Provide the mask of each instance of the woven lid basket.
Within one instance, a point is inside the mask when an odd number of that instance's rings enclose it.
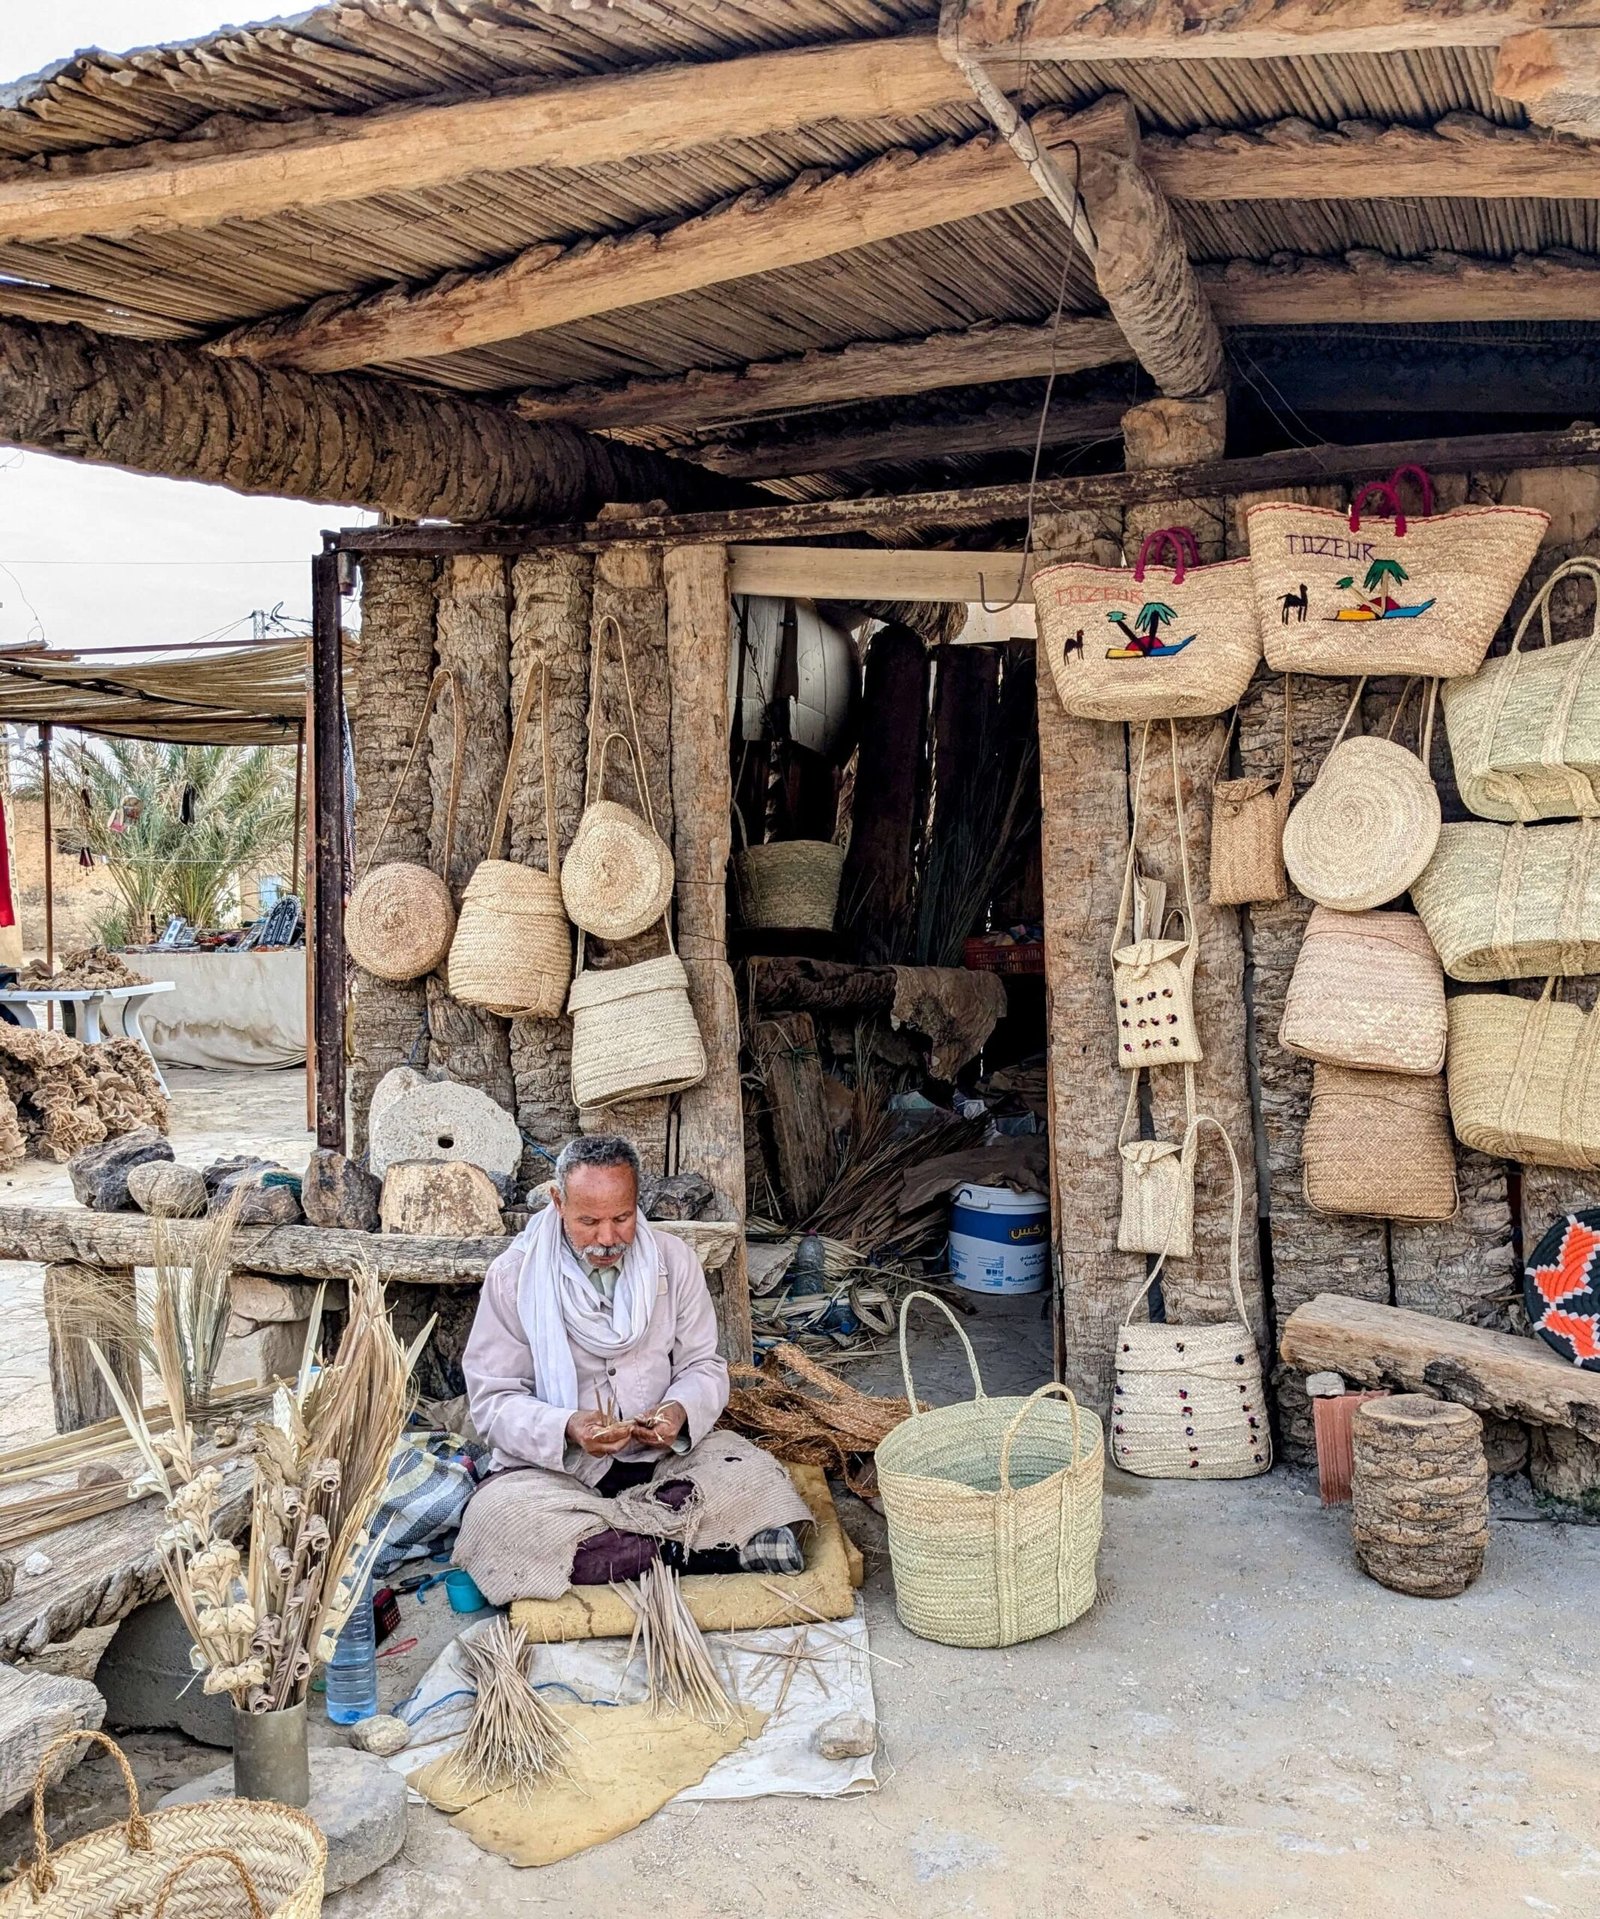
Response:
[[[1446,1220],[1455,1216],[1459,1205],[1454,1144],[1450,1130],[1445,1082],[1441,1075],[1424,1076],[1354,1069],[1319,1062],[1314,1066],[1312,1099],[1302,1145],[1304,1198],[1319,1213],[1417,1221]]]
[[[136,1781],[121,1749],[103,1733],[74,1731],[52,1742],[41,1758],[33,1795],[34,1857],[8,1886],[0,1889],[0,1919],[109,1919],[115,1914],[147,1915],[153,1919],[317,1919],[322,1909],[327,1853],[325,1836],[304,1812],[266,1802],[223,1798],[146,1814],[140,1808]],[[57,1756],[77,1740],[100,1744],[111,1754],[121,1772],[129,1803],[127,1822],[99,1829],[59,1848],[50,1848],[45,1828],[44,1797],[50,1767]]]
[[[874,1454],[887,1525],[898,1616],[917,1636],[958,1647],[1002,1647],[1053,1632],[1085,1613],[1096,1600],[1096,1561],[1101,1534],[1104,1451],[1102,1423],[1063,1386],[1048,1383],[1029,1396],[986,1396],[972,1345],[947,1306],[930,1293],[912,1292],[901,1308],[900,1349],[910,1415],[880,1442]],[[931,1302],[949,1317],[967,1358],[975,1391],[973,1400],[927,1411],[919,1410],[907,1343],[907,1315],[913,1300]]]
[[[1308,1059],[1365,1070],[1426,1076],[1441,1073],[1445,1063],[1446,1013],[1443,969],[1422,922],[1415,914],[1398,911],[1341,913],[1319,905],[1312,909],[1288,988],[1277,1037],[1284,1050]]]
[[[1347,913],[1381,906],[1406,892],[1434,854],[1441,822],[1440,800],[1426,765],[1432,730],[1434,691],[1427,696],[1421,758],[1392,738],[1342,737],[1360,702],[1364,681],[1359,681],[1342,729],[1314,784],[1289,815],[1284,831],[1283,853],[1288,872],[1299,892],[1318,903]],[[1391,730],[1401,715],[1397,706]]]
[[[442,862],[447,872],[454,842],[465,748],[464,715],[459,680],[451,669],[441,668],[433,677],[405,766],[344,915],[344,942],[355,964],[378,978],[395,981],[416,979],[434,970],[448,954],[457,921],[448,883],[428,867],[412,861],[374,865],[418,756],[429,717],[444,689],[451,693],[454,738]]]
[[[846,849],[832,842],[801,840],[748,844],[742,812],[733,809],[743,844],[734,856],[733,867],[740,916],[746,926],[754,928],[833,930]]]
[[[689,998],[687,972],[674,950],[655,958],[605,970],[584,970],[581,935],[578,968],[567,1005],[572,1017],[572,1082],[574,1101],[580,1109],[600,1108],[624,1100],[663,1096],[697,1084],[707,1075],[707,1055]]]

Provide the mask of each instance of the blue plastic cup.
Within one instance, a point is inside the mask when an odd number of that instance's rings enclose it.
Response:
[[[445,1576],[444,1583],[449,1604],[454,1611],[465,1614],[485,1609],[488,1602],[469,1573],[459,1568],[452,1568]]]

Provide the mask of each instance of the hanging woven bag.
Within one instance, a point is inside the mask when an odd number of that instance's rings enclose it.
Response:
[[[466,885],[447,969],[448,990],[455,999],[508,1018],[556,1018],[562,1013],[572,972],[572,939],[554,870],[557,854],[557,834],[548,722],[548,667],[531,665],[524,681],[489,845],[490,856],[478,864]],[[515,774],[529,718],[536,677],[540,696],[541,774],[544,792],[546,868],[496,857],[504,835]]]
[[[596,636],[591,698],[591,719],[600,712],[599,695],[607,632],[615,637],[625,693],[629,732],[608,732],[591,754],[584,812],[561,867],[561,892],[567,914],[583,931],[611,942],[632,938],[660,920],[670,904],[675,878],[673,856],[656,829],[623,634],[614,615],[602,618]],[[626,747],[630,758],[640,812],[603,797],[608,750],[618,740]]]
[[[1600,818],[1575,823],[1509,827],[1483,822],[1457,822],[1443,827],[1434,857],[1412,887],[1413,899],[1450,978],[1469,983],[1549,976],[1572,977],[1600,971]]]
[[[1074,562],[1042,568],[1031,580],[1040,636],[1065,712],[1082,718],[1133,722],[1180,717],[1209,717],[1225,712],[1243,695],[1262,653],[1251,597],[1247,559],[1202,566],[1192,532],[1185,527],[1154,531],[1145,540],[1132,570]],[[1155,563],[1162,550],[1172,553],[1171,566]]]
[[[1357,1070],[1319,1063],[1314,1070],[1311,1106],[1302,1142],[1303,1195],[1316,1212],[1417,1222],[1452,1219],[1458,1209],[1455,1150],[1451,1136],[1444,1078]]]
[[[1111,947],[1117,1062],[1125,1070],[1197,1063],[1203,1056],[1194,1016],[1193,984],[1198,954],[1190,881],[1184,812],[1175,725],[1168,721],[1183,895],[1184,938],[1147,937],[1123,944],[1135,893],[1138,835],[1150,725],[1144,729],[1135,784],[1133,817],[1121,899]]]
[[[151,1919],[230,1919],[248,1913],[251,1919],[317,1919],[322,1910],[328,1842],[307,1813],[272,1803],[226,1798],[146,1813],[141,1810],[136,1782],[122,1750],[102,1732],[70,1731],[51,1742],[40,1759],[33,1795],[34,1856],[0,1892],[0,1919],[96,1919],[149,1914]],[[49,1845],[45,1820],[45,1790],[55,1760],[73,1744],[87,1741],[105,1748],[119,1768],[130,1806],[126,1823],[101,1828],[58,1847]]]
[[[449,952],[456,925],[456,912],[446,877],[417,862],[374,863],[391,826],[401,796],[417,762],[428,721],[443,690],[450,690],[453,716],[453,748],[442,857],[443,873],[448,876],[454,843],[465,751],[465,720],[460,683],[453,670],[441,667],[433,676],[409,754],[344,915],[344,943],[356,965],[377,978],[393,981],[413,980],[434,971]]]
[[[1134,1323],[1133,1316],[1164,1268],[1166,1251],[1131,1301],[1117,1335],[1111,1433],[1112,1459],[1125,1470],[1143,1477],[1201,1480],[1252,1477],[1269,1471],[1272,1461],[1270,1425],[1264,1402],[1260,1356],[1241,1288],[1240,1261],[1244,1200],[1242,1175],[1231,1140],[1220,1123],[1204,1114],[1190,1122],[1183,1149],[1192,1159],[1199,1127],[1212,1126],[1223,1139],[1232,1171],[1233,1195],[1230,1283],[1238,1319],[1208,1324]]]
[[[581,1110],[602,1108],[621,1101],[665,1096],[699,1083],[707,1075],[707,1056],[688,994],[687,973],[673,946],[670,924],[662,920],[669,951],[657,957],[603,970],[585,970],[585,935],[579,932],[577,968],[567,1006],[573,1020],[571,1073],[574,1102]]]
[[[1252,506],[1246,513],[1253,587],[1267,663],[1275,671],[1327,676],[1404,674],[1450,679],[1477,672],[1549,525],[1549,515],[1534,507],[1473,505],[1434,514],[1431,482],[1419,467],[1402,465],[1387,481],[1373,481],[1359,489],[1349,512],[1278,500]],[[1422,493],[1422,516],[1407,517],[1400,502],[1399,484],[1410,476]],[[1363,518],[1363,509],[1372,495],[1387,505],[1392,525]]]
[[[1270,903],[1284,900],[1289,892],[1282,848],[1283,832],[1293,796],[1292,678],[1285,677],[1283,771],[1275,784],[1267,778],[1213,779],[1209,901],[1216,906]],[[1236,708],[1219,756],[1217,771],[1220,775],[1238,716]]]
[[[735,891],[742,923],[749,928],[833,930],[846,849],[834,843],[811,840],[778,841],[750,844],[741,810],[733,808],[742,844],[733,859]]]
[[[1137,1137],[1141,1074],[1130,1074],[1129,1092],[1118,1143],[1121,1166],[1121,1192],[1117,1247],[1121,1251],[1186,1259],[1192,1256],[1194,1197],[1194,1068],[1184,1067],[1187,1128],[1183,1143]]]
[[[1590,1172],[1600,1170],[1600,1010],[1587,1013],[1555,996],[1556,981],[1551,978],[1537,1001],[1510,994],[1473,993],[1450,999],[1447,1068],[1452,1123],[1462,1144],[1486,1154],[1519,1162]]]
[[[887,1530],[898,1617],[917,1636],[956,1647],[1005,1647],[1056,1631],[1089,1611],[1097,1595],[1096,1563],[1102,1528],[1104,1441],[1101,1421],[1060,1384],[1046,1384],[1028,1396],[988,1397],[971,1344],[949,1307],[931,1294],[919,1291],[906,1295],[900,1312],[900,1353],[910,1415],[877,1444],[875,1459]],[[907,1341],[907,1315],[918,1299],[934,1305],[950,1319],[969,1365],[974,1399],[925,1411],[916,1394]]]
[[[1379,907],[1404,894],[1430,861],[1439,837],[1442,809],[1427,763],[1431,749],[1435,688],[1430,687],[1424,702],[1420,758],[1393,738],[1410,687],[1396,706],[1387,737],[1343,737],[1359,705],[1365,681],[1357,685],[1342,727],[1312,787],[1290,813],[1284,831],[1284,858],[1289,875],[1299,892],[1317,903],[1347,913]]]
[[[1340,913],[1318,905],[1312,909],[1288,988],[1278,1036],[1283,1049],[1302,1058],[1363,1070],[1424,1076],[1440,1074],[1445,1064],[1447,1025],[1443,969],[1423,924],[1415,914],[1395,911]]]
[[[1600,816],[1600,562],[1580,555],[1558,566],[1543,583],[1521,619],[1507,655],[1488,661],[1476,678],[1449,683],[1444,690],[1444,709],[1452,759],[1462,800],[1471,811],[1490,820],[1516,822]],[[1553,644],[1551,596],[1561,580],[1586,578],[1597,591],[1588,638]],[[1541,622],[1543,648],[1525,653],[1522,643],[1536,614]]]

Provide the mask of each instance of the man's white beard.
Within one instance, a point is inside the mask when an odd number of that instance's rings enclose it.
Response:
[[[587,1272],[619,1265],[628,1251],[625,1244],[619,1243],[614,1245],[594,1245],[574,1249]]]

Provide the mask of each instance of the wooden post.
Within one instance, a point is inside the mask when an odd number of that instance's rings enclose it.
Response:
[[[861,736],[873,745],[858,761],[851,838],[841,883],[840,918],[856,936],[859,958],[870,963],[901,958],[912,891],[913,861],[926,788],[925,751],[929,662],[923,640],[907,626],[887,625],[869,641],[865,668]]]
[[[319,1145],[343,1151],[346,1135],[344,1054],[345,956],[342,921],[346,891],[341,608],[337,554],[323,553],[313,559],[313,657],[312,664],[315,856],[315,1017],[317,1092],[317,1136]]]
[[[302,815],[304,803],[305,743],[305,727],[303,721],[297,730],[293,811],[293,829],[290,886],[291,893],[300,894],[300,867],[302,836]]]
[[[45,959],[47,971],[54,971],[54,935],[53,890],[54,850],[52,807],[52,749],[53,725],[46,721],[38,727],[42,769]],[[55,1003],[47,1002],[47,1028],[53,1031],[55,1023]]]
[[[98,1342],[120,1383],[136,1406],[142,1401],[142,1378],[137,1342],[137,1301],[133,1269],[107,1269],[95,1271],[93,1304],[86,1298],[83,1271],[75,1264],[47,1264],[44,1273],[44,1302],[49,1348],[49,1365],[56,1431],[64,1434],[116,1417],[116,1405],[88,1349],[89,1338]]]

